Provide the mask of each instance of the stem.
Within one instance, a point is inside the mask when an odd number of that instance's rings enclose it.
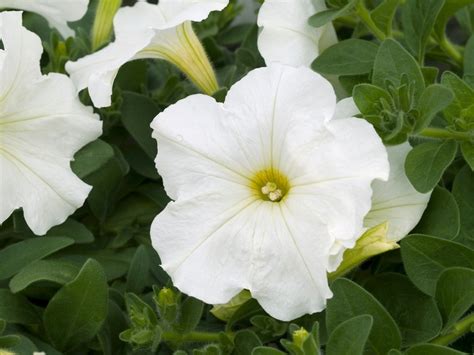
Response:
[[[443,345],[447,346],[470,331],[471,327],[474,326],[474,313],[462,319],[453,326],[451,331],[444,335],[439,336],[431,341],[432,344]]]
[[[454,139],[466,141],[470,141],[471,137],[469,133],[467,132],[456,132],[444,129],[438,128],[424,128],[419,134],[419,136],[432,138],[443,139]]]
[[[461,53],[449,40],[446,36],[444,36],[440,39],[439,44],[440,48],[448,55],[458,64],[462,67],[463,63],[463,57]]]
[[[361,0],[357,3],[356,8],[356,12],[364,24],[369,28],[376,38],[380,40],[381,41],[383,41],[386,37],[385,33],[379,29],[372,19],[368,10],[365,5],[364,0]]]
[[[218,342],[221,337],[221,333],[193,331],[185,334],[180,334],[173,332],[164,332],[162,335],[162,341],[173,342],[202,342],[206,343],[211,342]],[[233,337],[233,333],[226,333],[231,337]]]

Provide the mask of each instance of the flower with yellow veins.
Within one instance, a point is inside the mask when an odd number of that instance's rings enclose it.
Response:
[[[258,18],[258,25],[261,29],[258,41],[258,48],[267,65],[271,63],[276,62],[293,66],[304,66],[309,67],[316,57],[324,50],[337,42],[337,36],[332,23],[330,23],[320,28],[316,28],[309,25],[308,21],[311,16],[327,9],[324,0],[265,0],[259,11]]]
[[[97,116],[93,114],[92,109],[82,105],[77,96],[75,88],[70,79],[65,75],[53,73],[42,75],[40,68],[40,59],[43,51],[40,38],[22,26],[22,12],[1,12],[0,17],[0,39],[3,43],[4,49],[0,51],[0,224],[4,222],[15,209],[22,208],[26,222],[35,234],[42,235],[53,226],[61,223],[78,208],[83,204],[92,187],[80,180],[71,170],[70,162],[78,150],[101,135],[102,125]]]
[[[47,20],[50,25],[58,30],[64,38],[74,36],[74,31],[68,26],[68,22],[72,22],[80,20],[86,13],[89,5],[89,0],[0,0],[0,9],[6,8],[22,10],[39,14]]]
[[[150,4],[141,0],[131,7],[123,7],[119,9],[114,19],[115,41],[104,48],[75,62],[66,63],[66,69],[80,91],[87,87],[92,100],[96,107],[105,107],[111,105],[111,98],[114,80],[121,66],[130,61],[138,59],[150,58],[167,60],[177,66],[202,91],[207,94],[212,94],[219,89],[215,74],[203,47],[192,28],[192,21],[198,22],[207,18],[210,12],[217,10],[221,10],[228,4],[228,0],[160,0],[158,5]]]
[[[334,90],[326,79],[306,68],[273,65],[253,71],[231,88],[223,105],[205,95],[193,95],[172,106],[157,116],[152,125],[159,149],[156,165],[168,194],[174,201],[155,219],[151,231],[153,244],[161,258],[164,268],[172,277],[174,285],[184,292],[211,304],[224,304],[246,288],[269,314],[281,320],[290,320],[307,313],[321,311],[332,294],[328,286],[328,278],[330,253],[336,241],[351,249],[363,231],[363,220],[371,205],[371,184],[376,179],[387,180],[389,172],[386,150],[372,126],[364,120],[345,116],[336,102]]]

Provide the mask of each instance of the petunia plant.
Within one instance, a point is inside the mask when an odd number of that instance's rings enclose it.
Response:
[[[472,354],[474,345],[474,0],[0,0],[0,355],[61,354],[335,355],[441,355]]]

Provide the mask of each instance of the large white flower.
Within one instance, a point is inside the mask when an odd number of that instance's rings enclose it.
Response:
[[[70,163],[76,151],[89,142],[95,140],[101,133],[101,123],[91,109],[84,106],[79,101],[73,84],[67,76],[53,73],[46,76],[41,75],[40,60],[42,52],[41,41],[36,35],[26,30],[21,24],[21,12],[1,12],[0,17],[0,37],[5,49],[0,51],[0,222],[4,222],[15,209],[22,208],[26,221],[35,234],[44,234],[50,227],[61,223],[83,203],[91,188],[74,175],[70,167]]]
[[[316,13],[327,9],[324,0],[265,0],[259,11],[258,18],[258,26],[262,28],[261,32],[258,39],[258,47],[260,52],[265,60],[267,65],[274,62],[295,66],[309,66],[319,54],[319,53],[337,42],[337,36],[331,23],[319,28],[312,27],[308,23],[309,18]]]
[[[303,314],[322,310],[331,294],[327,280],[330,253],[336,240],[348,248],[353,247],[363,230],[363,220],[371,205],[371,184],[374,179],[388,179],[389,168],[385,148],[371,125],[364,120],[348,117],[339,117],[342,111],[336,106],[336,97],[329,82],[309,69],[275,65],[253,71],[231,88],[224,104],[217,103],[213,98],[201,95],[190,96],[165,110],[152,123],[159,150],[156,163],[167,193],[173,200],[153,223],[151,232],[153,243],[174,283],[182,291],[211,304],[224,304],[243,289],[248,289],[270,315],[288,321]]]
[[[0,0],[0,8],[6,8],[17,9],[36,13],[44,17],[52,27],[56,27],[63,37],[66,38],[74,35],[74,31],[68,26],[68,22],[72,22],[80,20],[86,13],[88,8],[89,0]]]
[[[121,66],[130,61],[137,59],[149,58],[164,59],[174,64],[181,70],[204,92],[208,94],[214,93],[218,88],[217,80],[204,50],[192,28],[191,21],[201,21],[207,18],[210,12],[216,10],[221,10],[228,4],[228,0],[160,0],[159,4],[155,5],[140,1],[132,7],[124,7],[119,10],[114,18],[115,42],[95,53],[80,59],[76,62],[67,62],[66,69],[80,91],[88,86],[90,95],[96,107],[110,106],[113,82]]]

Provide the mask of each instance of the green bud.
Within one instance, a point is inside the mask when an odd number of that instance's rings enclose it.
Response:
[[[383,223],[366,231],[358,240],[354,248],[346,250],[344,254],[342,263],[336,271],[329,274],[329,279],[332,280],[344,275],[365,261],[374,256],[387,252],[387,251],[399,248],[399,245],[395,242],[387,239],[388,223]]]
[[[170,288],[165,287],[158,291],[158,289],[155,289],[153,298],[157,307],[160,317],[164,320],[170,323],[175,323],[178,312],[178,306],[180,295],[175,292]]]
[[[307,330],[302,327],[300,329],[296,330],[292,333],[293,342],[298,348],[302,349],[303,347],[304,342],[308,339],[310,335]]]
[[[94,51],[109,41],[112,33],[113,25],[113,19],[116,13],[121,6],[122,0],[99,0],[97,7],[96,13],[92,30],[92,48]]]

